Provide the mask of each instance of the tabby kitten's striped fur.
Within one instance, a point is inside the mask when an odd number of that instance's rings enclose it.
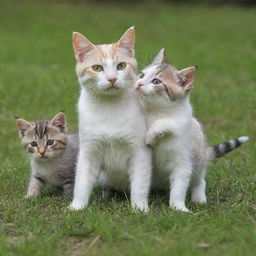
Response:
[[[60,112],[51,120],[38,120],[34,122],[30,122],[19,118],[16,120],[19,131],[19,133],[22,143],[30,154],[31,158],[31,176],[26,197],[36,197],[42,192],[46,184],[56,187],[62,187],[64,192],[63,192],[65,196],[71,197],[73,193],[75,170],[76,161],[79,147],[78,138],[78,134],[68,134],[66,131],[66,119],[64,113]]]

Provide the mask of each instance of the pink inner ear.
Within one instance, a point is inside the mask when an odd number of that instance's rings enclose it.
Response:
[[[135,42],[135,38],[134,31],[133,29],[130,29],[125,32],[125,33],[121,38],[118,43],[119,45],[119,47],[124,48],[130,52],[132,52],[134,47]]]
[[[120,43],[120,46],[126,48],[132,48],[133,47],[133,43],[132,42],[129,38],[127,38],[123,39]]]
[[[182,79],[178,82],[178,86],[181,87],[185,87],[187,83],[187,79]]]
[[[192,89],[192,87],[193,81],[191,81],[185,78],[186,79],[182,79],[178,84],[179,88],[180,87],[185,91],[190,91],[188,90]]]
[[[88,47],[85,47],[81,49],[79,49],[77,54],[77,58],[81,63],[84,59],[84,58],[86,55],[92,48],[91,46],[86,46]]]
[[[32,124],[22,119],[17,119],[17,124],[19,131],[20,136],[23,137],[24,137],[25,133],[32,125]]]
[[[22,138],[23,136],[24,138],[25,133],[27,129],[20,129],[19,132]]]
[[[73,47],[75,54],[76,59],[79,61],[83,61],[86,54],[92,50],[93,50],[95,46],[87,39],[81,34],[77,32],[73,34]]]
[[[61,131],[64,131],[66,126],[66,119],[64,113],[60,113],[58,114],[51,120],[51,124],[54,126],[58,127]]]
[[[53,125],[58,127],[63,128],[66,126],[64,121],[60,119],[58,120],[54,122],[53,121]]]

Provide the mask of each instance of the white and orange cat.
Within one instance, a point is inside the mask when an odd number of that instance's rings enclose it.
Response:
[[[216,158],[224,155],[248,140],[248,137],[241,137],[216,145],[212,147],[208,147],[200,124],[193,116],[192,111],[192,107],[189,101],[189,93],[193,86],[196,72],[196,68],[192,66],[179,71],[173,66],[169,64],[162,49],[158,54],[152,63],[143,70],[135,86],[141,102],[144,108],[147,122],[148,129],[146,135],[146,144],[152,146],[153,150],[153,172],[152,187],[158,189],[163,190],[170,190],[169,204],[171,208],[183,211],[189,211],[185,205],[185,198],[189,184],[191,184],[191,193],[192,201],[202,203],[206,203],[205,186],[205,170],[208,162]]]
[[[145,145],[146,123],[133,87],[136,80],[136,68],[137,64],[134,56],[135,34],[134,28],[132,27],[126,31],[118,42],[111,44],[95,45],[80,33],[76,32],[73,35],[73,47],[77,63],[76,67],[76,71],[81,87],[81,91],[78,105],[79,119],[79,128],[80,150],[78,159],[73,201],[70,207],[72,209],[80,209],[87,206],[91,192],[97,181],[107,188],[109,187],[121,190],[130,190],[132,207],[144,211],[148,211],[148,195],[150,186],[151,172],[151,149]]]

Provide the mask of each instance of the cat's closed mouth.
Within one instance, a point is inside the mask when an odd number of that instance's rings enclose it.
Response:
[[[120,89],[119,88],[113,85],[109,86],[111,87],[106,88],[106,90],[116,89]]]
[[[49,157],[44,156],[40,156],[40,159],[45,159]]]

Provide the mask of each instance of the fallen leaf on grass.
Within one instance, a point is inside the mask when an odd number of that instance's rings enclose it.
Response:
[[[211,245],[203,242],[201,244],[200,242],[197,246],[198,250],[199,249],[205,250],[208,249],[210,246]]]

